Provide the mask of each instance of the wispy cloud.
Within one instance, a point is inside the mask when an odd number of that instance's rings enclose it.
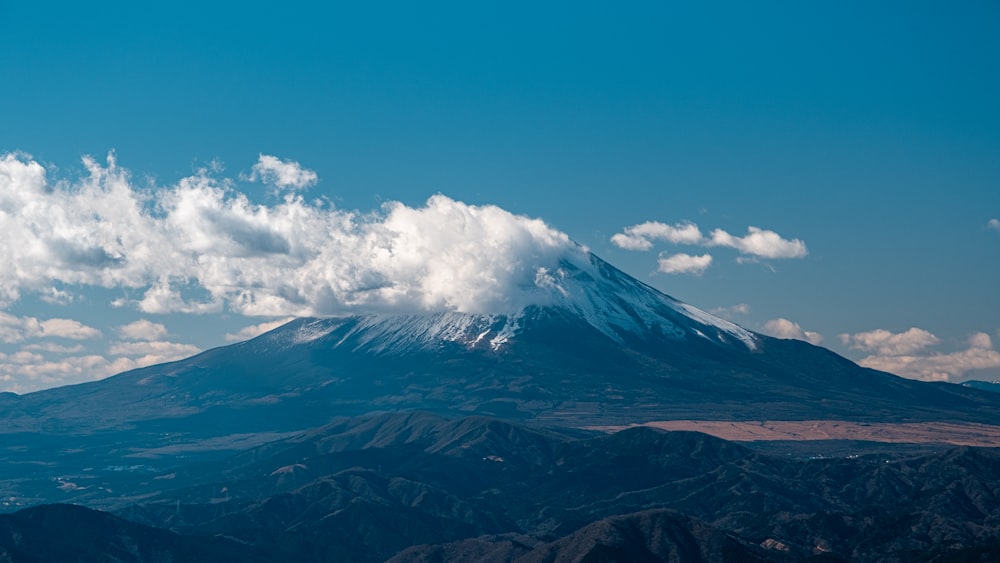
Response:
[[[293,316],[281,319],[247,326],[234,333],[226,333],[225,340],[231,342],[236,342],[248,340],[279,327],[293,320]]]
[[[137,367],[185,358],[201,352],[201,348],[189,344],[161,341],[132,341],[128,342],[119,342],[109,346],[109,353],[113,356],[120,356],[141,357],[137,361]]]
[[[335,209],[321,201],[308,202],[293,192],[274,205],[257,204],[235,189],[235,182],[206,169],[166,187],[136,186],[111,154],[105,166],[85,157],[88,175],[78,181],[48,181],[46,168],[22,154],[0,155],[0,209],[5,211],[0,233],[0,297],[0,308],[18,300],[22,292],[59,297],[82,286],[121,288],[126,296],[114,303],[148,313],[233,311],[241,314],[277,317],[333,314],[360,310],[502,312],[545,301],[553,291],[536,284],[539,271],[558,271],[561,258],[584,255],[568,237],[539,220],[516,215],[494,206],[471,206],[438,194],[418,208],[391,201],[378,211],[365,213]],[[295,190],[315,182],[315,175],[296,163],[262,155],[254,169],[255,178]]]
[[[291,188],[297,190],[301,190],[316,184],[318,180],[317,174],[313,171],[303,168],[298,162],[280,159],[271,155],[260,154],[257,163],[253,165],[250,177],[251,181],[259,181],[270,184],[283,189]]]
[[[777,318],[766,321],[761,328],[763,333],[777,338],[802,340],[818,346],[823,340],[822,335],[818,333],[804,330],[798,323],[782,318]]]
[[[24,345],[21,350],[25,351],[64,355],[75,354],[79,354],[85,350],[83,344],[77,344],[69,346],[59,344],[51,342],[42,342]]]
[[[658,271],[669,274],[688,274],[701,275],[711,264],[713,260],[712,256],[708,254],[696,256],[683,253],[678,253],[667,256],[661,256],[658,260]]]
[[[736,315],[744,315],[749,314],[751,309],[749,305],[744,303],[740,303],[735,305],[727,307],[719,307],[711,309],[709,312],[715,315],[723,318],[730,319]]]
[[[987,223],[988,228],[1000,231],[1000,219],[995,218],[991,218]]]
[[[857,363],[864,366],[914,379],[929,381],[960,381],[969,371],[1000,368],[1000,352],[995,350],[990,336],[985,333],[974,333],[968,340],[966,349],[948,353],[939,353],[927,350],[941,343],[940,339],[931,333],[920,328],[913,328],[901,333],[893,333],[882,329],[861,333],[840,335],[841,341],[852,348],[871,353]]]

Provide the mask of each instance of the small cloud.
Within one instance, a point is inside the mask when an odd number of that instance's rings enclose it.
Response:
[[[905,332],[895,334],[885,330],[878,330],[850,335],[841,335],[841,340],[852,348],[872,352],[869,356],[859,361],[860,365],[914,379],[926,381],[959,381],[968,371],[1000,368],[1000,353],[994,349],[991,337],[986,333],[975,333],[969,337],[967,349],[949,353],[926,352],[926,348],[939,344],[941,340],[927,331],[915,327]]]
[[[708,311],[714,315],[729,319],[735,315],[744,315],[749,314],[751,309],[749,305],[744,303],[740,303],[729,307],[720,307],[712,309]]]
[[[969,339],[969,346],[974,349],[991,350],[993,347],[992,341],[990,337],[987,333],[980,332],[972,335]]]
[[[314,171],[302,168],[298,162],[280,159],[275,156],[260,154],[257,163],[253,165],[250,181],[260,181],[283,189],[290,188],[297,190],[301,190],[316,184],[318,177]]]
[[[762,332],[769,335],[777,338],[802,340],[818,346],[824,338],[818,333],[804,330],[799,324],[784,318],[776,318],[765,322],[762,328]]]
[[[923,349],[940,343],[940,339],[928,331],[914,327],[902,333],[894,333],[881,329],[853,334],[843,334],[839,336],[842,343],[852,349],[883,355],[902,355],[911,354]]]
[[[1000,231],[1000,219],[995,218],[991,218],[987,223],[988,228]]]
[[[655,221],[646,222],[625,228],[623,232],[613,235],[610,242],[621,248],[628,250],[645,251],[650,249],[654,240],[663,240],[676,244],[697,244],[701,242],[703,237],[697,225],[689,222],[678,223],[673,226]]]
[[[805,243],[799,239],[788,240],[783,238],[775,232],[750,226],[747,235],[743,237],[736,237],[721,229],[715,229],[706,243],[707,246],[720,246],[733,248],[742,253],[757,257],[774,259],[783,258],[804,258],[808,253]]]
[[[119,334],[122,339],[134,341],[155,341],[164,338],[167,334],[167,330],[165,326],[159,323],[155,323],[142,318],[140,320],[118,327]]]
[[[225,335],[225,340],[231,342],[245,341],[277,328],[291,321],[295,317],[289,317],[280,320],[265,322],[245,327],[234,333],[229,333]]]
[[[665,257],[661,256],[658,261],[658,271],[663,273],[672,274],[686,274],[701,275],[711,264],[713,259],[711,255],[707,254],[696,256],[683,253],[680,253]]]

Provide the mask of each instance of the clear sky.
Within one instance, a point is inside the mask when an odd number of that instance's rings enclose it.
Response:
[[[912,377],[955,380],[1000,378],[1000,5],[995,2],[699,2],[692,6],[669,2],[462,2],[240,3],[35,3],[0,1],[0,193],[0,389],[20,392],[99,377],[121,369],[211,348],[295,313],[333,311],[345,294],[283,279],[280,261],[299,252],[319,257],[322,243],[293,230],[294,216],[351,240],[352,257],[371,257],[388,223],[432,231],[465,216],[480,222],[467,236],[502,227],[506,236],[549,236],[518,215],[537,218],[643,281],[675,297],[759,331],[814,340],[855,360]],[[321,272],[328,288],[349,277],[354,289],[386,273],[340,255],[324,271],[316,261],[284,270],[286,279]],[[241,264],[269,255],[268,266],[241,280],[258,291],[251,307],[219,270],[218,255]],[[131,216],[123,201],[147,206]]]

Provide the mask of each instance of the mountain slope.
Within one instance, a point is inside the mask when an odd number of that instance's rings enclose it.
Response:
[[[245,544],[217,537],[187,536],[127,521],[109,514],[72,505],[45,505],[25,509],[13,514],[0,514],[0,561],[22,563],[107,561],[145,563],[157,563],[167,561],[268,561],[263,555]]]

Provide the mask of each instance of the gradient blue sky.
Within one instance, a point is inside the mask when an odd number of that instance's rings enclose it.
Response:
[[[206,5],[194,2],[43,5],[0,0],[0,153],[43,164],[49,181],[77,182],[87,174],[80,157],[90,154],[101,163],[111,149],[137,185],[171,186],[203,167],[213,167],[253,202],[276,203],[270,187],[248,178],[262,153],[316,172],[319,182],[303,192],[308,198],[327,197],[338,209],[372,211],[388,200],[419,208],[436,192],[471,205],[495,204],[509,211],[542,219],[627,272],[667,293],[755,330],[813,339],[846,356],[913,377],[1000,378],[1000,85],[1000,5],[994,2],[772,2],[632,3],[625,7],[596,2],[312,3],[295,2]],[[0,348],[0,389],[22,391],[105,375],[113,359],[166,357],[219,345],[244,326],[272,320],[226,312],[208,315],[158,314],[108,305],[121,291],[80,286],[69,305],[49,304],[28,290],[4,309],[7,339]],[[806,244],[806,256],[774,259],[728,247],[654,240],[646,252],[618,248],[610,237],[647,221],[696,224],[705,238],[716,228],[740,238],[751,225]],[[701,273],[658,273],[658,261],[682,253],[713,258]],[[101,333],[33,329],[32,320],[69,319]]]

